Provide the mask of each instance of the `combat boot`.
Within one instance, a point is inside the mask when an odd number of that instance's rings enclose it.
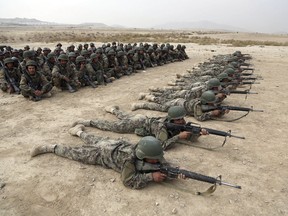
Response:
[[[53,145],[46,145],[38,146],[34,146],[31,152],[31,157],[38,156],[36,155],[47,153],[53,153],[55,152],[55,148],[57,145],[55,144]]]
[[[115,109],[116,110],[119,110],[119,106],[106,106],[105,109],[105,111],[109,113],[114,114]]]
[[[133,111],[138,110],[136,109],[141,109],[142,108],[144,104],[142,103],[133,103],[131,109]]]
[[[144,92],[140,93],[139,94],[138,100],[142,100],[143,99],[148,95],[150,94],[148,93],[142,93]]]
[[[80,120],[73,122],[72,127],[74,127],[79,124],[83,125],[88,127],[91,126],[91,121],[89,120]]]
[[[80,132],[78,131],[82,132],[85,128],[86,127],[82,124],[77,124],[77,125],[69,129],[69,133],[74,136],[77,136],[77,132]]]
[[[146,95],[145,100],[152,102],[156,101],[155,100],[155,96],[151,95]]]

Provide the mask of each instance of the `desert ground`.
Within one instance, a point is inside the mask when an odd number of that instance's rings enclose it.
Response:
[[[65,216],[116,215],[130,216],[167,215],[287,215],[288,175],[287,125],[288,121],[287,113],[288,89],[287,82],[288,46],[259,46],[233,47],[228,44],[202,45],[186,43],[186,50],[191,59],[184,61],[148,69],[133,75],[124,77],[110,84],[93,89],[88,87],[82,89],[75,93],[61,92],[54,93],[53,97],[36,103],[30,101],[19,95],[0,94],[0,185],[0,215],[11,216],[48,216],[61,215]],[[123,186],[119,173],[96,166],[86,165],[50,154],[46,154],[31,158],[30,153],[32,146],[46,144],[63,144],[73,146],[82,146],[82,141],[77,137],[72,136],[67,132],[75,120],[99,118],[114,120],[117,118],[104,111],[104,106],[117,105],[125,111],[131,112],[131,104],[138,101],[139,92],[148,92],[149,87],[154,86],[165,87],[169,81],[174,80],[177,73],[184,74],[188,70],[207,60],[214,55],[232,53],[237,50],[251,54],[253,58],[250,62],[255,69],[255,73],[263,77],[259,84],[252,85],[252,90],[259,94],[249,95],[245,101],[245,95],[230,95],[225,104],[264,109],[264,113],[252,112],[246,117],[234,122],[209,121],[201,123],[202,126],[225,131],[230,130],[236,135],[246,136],[245,140],[228,138],[224,147],[212,149],[221,146],[223,139],[212,135],[200,137],[197,143],[190,145],[179,144],[164,153],[167,160],[186,169],[214,177],[222,174],[223,181],[243,186],[241,190],[219,185],[211,196],[200,196],[194,194],[198,191],[205,191],[210,185],[206,183],[190,180],[176,180],[166,183],[151,183],[148,187],[141,190],[132,190]],[[237,34],[222,34],[224,38],[258,40],[288,41],[288,36],[252,34],[245,33]],[[20,29],[17,34],[24,35],[21,40],[8,41],[11,46],[19,49],[28,44],[32,47],[54,47],[57,43],[45,42],[25,40],[25,29]],[[141,137],[131,134],[117,134],[98,130],[94,128],[85,128],[90,133],[129,140],[135,144]],[[167,114],[154,111],[138,110],[134,112],[151,116],[163,116]],[[16,37],[17,29],[9,32],[0,28],[0,35]],[[209,33],[210,37],[221,38],[221,34],[216,34]],[[231,117],[238,116],[240,113],[230,112]],[[191,116],[186,120],[197,122]],[[72,42],[62,42],[64,47]],[[211,147],[210,151],[201,147]],[[96,46],[103,44],[96,41]],[[33,31],[37,33],[37,27]]]

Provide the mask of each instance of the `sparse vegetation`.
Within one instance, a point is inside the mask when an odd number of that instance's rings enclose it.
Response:
[[[102,42],[104,43],[113,41],[127,43],[132,43],[142,41],[142,42],[157,43],[194,43],[204,45],[226,44],[230,46],[238,47],[253,46],[257,45],[262,46],[288,46],[288,41],[280,42],[265,40],[267,41],[233,39],[233,36],[225,37],[228,39],[221,39],[214,36],[217,35],[231,35],[234,33],[224,32],[214,32],[192,31],[176,31],[144,30],[139,29],[129,30],[103,29],[102,31],[89,28],[85,29],[74,29],[68,28],[60,29],[48,27],[50,28],[41,28],[37,31],[34,29],[30,31],[26,29],[18,29],[14,31],[21,32],[22,30],[22,34],[13,34],[13,29],[12,28],[7,31],[2,31],[0,38],[2,43],[6,43],[18,41],[40,42],[52,42],[65,41],[70,43],[74,41],[81,42]]]

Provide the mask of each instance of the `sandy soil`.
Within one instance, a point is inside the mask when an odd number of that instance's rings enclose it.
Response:
[[[287,215],[288,179],[287,120],[287,81],[288,47],[258,47],[237,48],[224,45],[206,46],[187,44],[187,52],[191,58],[187,61],[175,63],[151,69],[116,81],[112,84],[95,89],[85,88],[73,94],[65,92],[54,94],[52,98],[35,103],[27,100],[20,96],[9,95],[0,93],[0,183],[7,183],[0,191],[0,215],[70,215],[172,215]],[[123,186],[118,173],[101,167],[84,165],[74,161],[47,154],[31,159],[30,151],[34,145],[61,143],[73,146],[83,145],[80,139],[69,135],[68,130],[73,121],[81,119],[103,118],[113,120],[115,116],[105,113],[103,108],[108,105],[118,105],[123,109],[129,111],[133,102],[137,102],[139,92],[148,92],[149,86],[164,86],[175,77],[175,73],[183,73],[194,65],[204,61],[213,55],[233,53],[236,49],[252,55],[255,72],[264,78],[259,85],[253,85],[252,90],[260,93],[256,95],[249,95],[247,99],[242,95],[231,95],[226,104],[265,109],[264,113],[251,113],[246,117],[236,122],[227,122],[211,121],[202,123],[203,126],[221,130],[231,130],[234,134],[246,136],[245,140],[229,138],[225,147],[214,150],[208,150],[193,146],[179,145],[165,153],[167,160],[193,171],[215,177],[221,174],[224,181],[241,185],[242,191],[220,185],[213,195],[205,197],[194,195],[198,191],[204,191],[210,184],[188,180],[180,180],[164,184],[153,184],[142,190],[131,190]],[[122,137],[136,143],[140,138],[135,135],[122,135],[105,132],[92,128],[86,128],[88,132],[115,138]],[[196,145],[215,147],[222,144],[222,138],[211,136],[201,137]],[[135,111],[149,116],[166,115],[159,112],[140,110]],[[22,49],[23,43],[19,42],[11,45]],[[46,45],[28,42],[31,46]],[[229,113],[234,117],[240,113]],[[196,121],[192,118],[187,119],[191,121]]]

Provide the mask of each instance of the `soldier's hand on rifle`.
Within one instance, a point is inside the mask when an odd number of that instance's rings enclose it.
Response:
[[[13,89],[12,85],[8,85],[7,90],[8,93],[10,94],[14,93],[14,87]]]
[[[82,85],[80,81],[78,79],[76,82],[78,86],[81,86]]]
[[[63,78],[66,82],[70,82],[70,79],[68,77],[64,76],[64,78]]]
[[[159,172],[153,172],[152,175],[153,181],[156,182],[161,182],[165,180],[167,176],[166,175],[166,174]]]
[[[179,138],[182,139],[187,139],[191,136],[191,132],[185,131],[179,133]]]
[[[180,173],[178,176],[178,179],[186,179],[186,176],[184,174]]]
[[[80,70],[83,70],[85,65],[84,63],[81,63],[80,68]]]
[[[35,90],[34,94],[37,96],[41,96],[43,93],[43,92],[39,90]]]
[[[226,98],[227,97],[225,93],[219,93],[215,96],[222,100]]]
[[[224,112],[226,114],[227,114],[231,111],[229,109],[225,109]]]
[[[210,112],[211,116],[218,116],[222,114],[222,110],[214,110]]]
[[[209,135],[209,132],[205,129],[202,128],[200,132],[200,135]]]

